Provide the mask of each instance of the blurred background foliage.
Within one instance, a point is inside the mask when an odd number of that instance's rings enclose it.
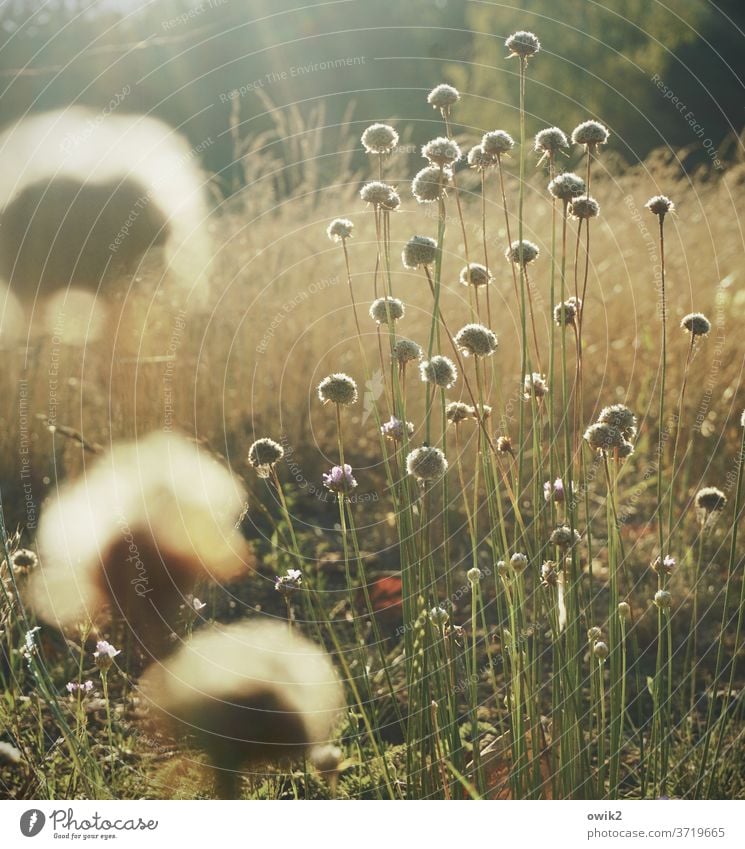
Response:
[[[633,163],[661,145],[687,150],[686,167],[707,160],[702,141],[710,138],[723,158],[736,152],[735,136],[745,124],[745,52],[743,48],[744,0],[542,0],[328,0],[314,3],[288,0],[4,0],[1,9],[0,83],[3,125],[29,112],[82,103],[104,113],[115,98],[117,110],[153,113],[185,131],[209,169],[220,173],[226,191],[236,186],[235,133],[245,140],[276,132],[266,143],[281,146],[274,110],[299,109],[306,119],[331,125],[351,120],[355,131],[373,120],[404,119],[415,128],[412,140],[419,143],[436,131],[435,116],[424,100],[427,90],[444,79],[458,86],[465,96],[457,115],[463,132],[497,126],[516,133],[516,64],[505,61],[504,37],[519,27],[536,31],[544,46],[530,73],[531,133],[550,122],[569,129],[585,117],[601,117],[616,136],[614,150]],[[654,74],[686,108],[675,107],[655,83]],[[703,135],[696,135],[692,123],[703,126]]]

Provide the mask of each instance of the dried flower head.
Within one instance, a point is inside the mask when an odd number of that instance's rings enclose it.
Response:
[[[380,181],[373,181],[364,185],[360,192],[360,196],[363,201],[375,207],[389,211],[395,210],[400,204],[400,197],[394,188]]]
[[[10,556],[10,563],[15,574],[19,575],[26,574],[35,569],[38,565],[38,558],[34,551],[27,549],[16,549]]]
[[[620,602],[618,605],[618,611],[619,615],[622,619],[629,620],[631,619],[631,608],[628,602]]]
[[[341,242],[351,237],[354,227],[353,222],[348,219],[341,218],[337,218],[330,223],[327,229],[327,235],[332,241]]]
[[[592,197],[586,196],[581,196],[573,199],[569,205],[568,210],[571,217],[578,220],[587,220],[598,216],[600,209],[599,204]]]
[[[481,144],[479,144],[472,147],[469,151],[467,157],[467,161],[469,166],[477,170],[484,170],[490,167],[494,162],[493,157],[486,152]]]
[[[105,640],[97,641],[96,648],[93,654],[95,663],[99,670],[105,672],[109,670],[113,664],[114,658],[122,652],[117,649],[111,644]]]
[[[144,699],[152,708],[158,725],[175,737],[190,736],[205,750],[214,766],[235,771],[245,765],[273,762],[286,757],[297,758],[313,746],[328,743],[343,704],[343,693],[329,656],[323,649],[278,622],[259,621],[251,620],[199,631],[164,662],[151,665],[141,679],[140,688]]]
[[[274,583],[276,591],[287,598],[294,594],[302,586],[302,574],[300,570],[296,569],[288,569],[285,575],[276,577]]]
[[[581,537],[577,530],[573,530],[569,527],[565,525],[561,525],[554,529],[550,537],[550,543],[564,551],[567,551],[573,547],[581,541]]]
[[[602,636],[602,632],[600,628],[596,626],[593,626],[588,629],[587,633],[588,641],[592,643],[598,641]]]
[[[549,392],[549,388],[545,376],[538,373],[533,373],[524,377],[523,392],[523,396],[525,400],[529,400],[533,397],[540,399],[546,396]]]
[[[536,35],[528,31],[517,31],[506,39],[505,45],[509,51],[509,57],[519,57],[525,61],[539,52],[540,48],[540,42]]]
[[[566,172],[557,176],[549,182],[548,189],[551,195],[567,203],[575,198],[584,194],[586,190],[586,185],[584,180],[576,174],[570,172]]]
[[[544,587],[554,587],[558,586],[559,578],[556,568],[556,563],[553,561],[547,561],[542,564],[541,569],[541,582]]]
[[[541,154],[541,161],[545,158],[552,158],[561,151],[569,149],[569,141],[565,133],[559,127],[552,127],[541,130],[535,135],[534,146],[535,151]]]
[[[659,590],[655,593],[654,600],[654,604],[661,610],[666,610],[670,608],[672,603],[672,596],[670,592],[665,590]]]
[[[389,440],[396,442],[401,442],[404,438],[404,423],[393,415],[391,418],[381,426],[380,430],[382,435]],[[414,425],[410,422],[406,422],[406,433],[409,438],[414,434]]]
[[[496,335],[488,328],[480,324],[472,323],[466,325],[456,334],[454,341],[464,355],[469,356],[483,357],[492,355],[497,350],[498,342]]]
[[[539,247],[532,242],[527,240],[517,240],[512,242],[511,246],[505,251],[505,257],[510,261],[516,264],[526,265],[536,260],[539,254]]]
[[[460,94],[454,87],[447,84],[441,84],[437,86],[428,94],[427,101],[433,108],[447,111],[460,100]]]
[[[514,456],[514,451],[510,437],[506,436],[499,436],[496,441],[496,449],[498,453],[505,454],[509,454],[510,456]]]
[[[585,432],[584,437],[592,449],[601,452],[609,452],[622,446],[624,440],[617,428],[602,422],[596,422],[588,427]]]
[[[456,401],[449,403],[446,407],[446,417],[448,422],[456,425],[465,420],[474,416],[475,411],[472,406],[462,402]]]
[[[645,205],[650,212],[663,218],[668,212],[674,212],[675,208],[674,203],[667,197],[662,195],[658,195],[650,198]]]
[[[284,455],[284,449],[280,444],[270,438],[265,437],[257,440],[250,446],[248,457],[249,464],[256,469],[260,477],[266,478],[271,474],[271,470],[274,465],[281,460]]]
[[[609,649],[606,643],[602,641],[597,641],[593,647],[593,653],[594,657],[598,659],[601,663],[605,661],[609,655]]]
[[[563,480],[557,477],[553,483],[549,480],[544,482],[543,488],[545,501],[548,502],[563,503],[566,495]]]
[[[440,168],[448,168],[461,159],[462,155],[461,149],[456,142],[447,137],[438,137],[423,145],[421,152],[423,157],[429,160],[432,165],[436,165]]]
[[[420,170],[413,179],[411,189],[413,195],[419,203],[428,203],[437,201],[445,196],[447,186],[449,186],[452,179],[452,174],[449,170],[430,165]]]
[[[570,326],[575,323],[581,309],[581,300],[573,296],[562,303],[556,304],[554,308],[554,320],[557,325],[562,326]]]
[[[487,420],[491,417],[492,413],[492,407],[486,403],[482,405],[477,405],[473,410],[473,418],[479,421],[480,419]]]
[[[428,614],[429,621],[436,627],[443,628],[449,620],[449,615],[447,610],[443,606],[438,606],[431,609]]]
[[[417,343],[411,340],[403,338],[399,338],[394,344],[392,352],[393,358],[398,364],[402,366],[411,361],[418,361],[421,357],[423,352],[421,346]]]
[[[425,382],[432,383],[441,388],[449,389],[455,384],[458,375],[456,365],[448,358],[441,355],[434,355],[429,361],[425,361],[420,364],[420,373],[421,379]]]
[[[512,555],[510,558],[509,564],[511,568],[515,573],[520,574],[526,570],[529,564],[528,557],[523,553],[518,552]]]
[[[390,153],[394,149],[398,143],[399,138],[398,134],[394,128],[386,124],[380,123],[374,123],[367,128],[362,134],[361,141],[367,153],[382,154]]]
[[[482,148],[485,154],[495,160],[503,154],[509,153],[514,147],[515,143],[514,139],[506,132],[501,130],[489,131],[483,135],[481,143]]]
[[[633,412],[626,406],[622,404],[616,404],[607,406],[601,410],[598,421],[607,425],[615,429],[624,439],[629,440],[635,438],[637,431],[637,419]]]
[[[372,304],[369,311],[370,317],[379,324],[386,324],[390,322],[394,322],[400,319],[404,316],[404,306],[402,301],[393,297],[377,298]]]
[[[478,263],[471,263],[462,268],[459,277],[461,283],[466,286],[471,285],[478,287],[487,286],[493,279],[491,273],[487,267]]]
[[[711,329],[711,324],[707,317],[701,313],[690,313],[681,320],[681,327],[693,336],[707,336]]]
[[[475,588],[480,583],[482,576],[481,570],[476,567],[472,567],[467,571],[466,575],[467,579],[471,584]]]
[[[427,482],[437,480],[447,472],[448,463],[443,452],[438,447],[424,446],[410,452],[406,459],[407,472],[422,482]]]
[[[349,376],[344,373],[334,373],[324,378],[318,386],[317,392],[320,400],[324,403],[334,403],[345,406],[353,405],[358,399],[358,391],[356,382]]]
[[[667,555],[663,558],[657,557],[652,565],[652,569],[659,575],[665,575],[669,576],[674,570],[676,566],[676,559],[669,555]]]
[[[619,447],[615,450],[614,457],[617,456],[618,460],[624,460],[633,454],[634,450],[634,445],[629,441],[624,439]]]
[[[607,128],[599,122],[592,120],[588,120],[578,125],[573,131],[571,137],[572,143],[583,145],[593,150],[597,145],[607,143],[609,136],[609,132]]]
[[[351,466],[345,463],[343,467],[338,465],[333,467],[330,472],[322,474],[322,481],[324,486],[331,491],[339,493],[347,492],[357,487],[357,482],[353,475]]]
[[[695,497],[695,504],[698,518],[702,525],[708,525],[713,524],[724,509],[727,502],[727,497],[718,487],[704,487],[698,491]]]
[[[402,252],[402,262],[405,268],[414,270],[422,266],[428,266],[435,262],[437,254],[437,241],[427,236],[414,235],[406,244]]]

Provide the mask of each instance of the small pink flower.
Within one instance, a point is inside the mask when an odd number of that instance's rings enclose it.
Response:
[[[102,671],[106,671],[112,666],[114,658],[122,652],[106,641],[104,640],[97,642],[96,649],[94,653],[94,657],[97,667]]]

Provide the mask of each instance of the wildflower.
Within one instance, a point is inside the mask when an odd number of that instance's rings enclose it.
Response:
[[[450,402],[446,407],[446,417],[448,422],[456,425],[465,420],[473,416],[475,412],[474,408],[466,403],[456,401],[454,402]]]
[[[496,449],[498,453],[504,454],[508,454],[514,457],[514,453],[512,443],[510,437],[506,436],[499,436],[496,441]]]
[[[501,560],[496,563],[496,570],[499,577],[506,581],[511,578],[510,570],[505,561]]]
[[[374,123],[367,128],[363,133],[361,139],[362,144],[367,153],[382,154],[388,154],[395,148],[399,140],[398,134],[394,128],[386,124],[378,123]]]
[[[568,149],[569,143],[567,136],[559,127],[551,127],[540,131],[535,135],[534,146],[535,151],[542,154],[538,164],[546,158],[552,159],[560,151]]]
[[[464,355],[468,356],[483,357],[492,355],[497,350],[498,342],[496,335],[488,328],[480,324],[472,323],[464,326],[456,335],[454,340]]]
[[[389,211],[395,210],[400,204],[400,199],[396,190],[392,187],[380,181],[373,181],[364,185],[360,192],[360,196],[363,201],[381,209]]]
[[[393,415],[391,418],[381,426],[380,430],[382,435],[386,438],[396,442],[402,441],[404,436],[404,423]],[[406,433],[410,438],[414,432],[414,425],[410,422],[406,422]]]
[[[675,211],[674,203],[667,197],[662,195],[652,196],[646,203],[645,206],[651,213],[659,216],[662,220],[667,213]]]
[[[421,152],[423,157],[429,160],[432,165],[436,165],[440,168],[448,168],[458,161],[462,158],[462,153],[460,148],[456,142],[449,138],[445,137],[437,137],[423,146]]]
[[[412,193],[419,203],[428,203],[437,201],[445,196],[445,190],[452,180],[452,173],[447,169],[443,169],[430,165],[420,170],[413,179],[411,187]]]
[[[547,561],[542,564],[541,569],[541,582],[544,587],[556,587],[558,584],[558,574],[556,570],[556,565],[554,561]]]
[[[727,498],[723,492],[716,487],[704,487],[698,491],[695,497],[695,502],[697,515],[702,525],[706,525],[713,524],[718,516],[724,509],[727,502]]]
[[[10,556],[10,563],[14,573],[18,575],[24,575],[33,570],[38,566],[38,557],[34,552],[28,549],[16,549]]]
[[[570,172],[566,172],[557,176],[549,182],[548,189],[550,194],[566,203],[577,197],[584,194],[586,189],[585,181],[576,174]]]
[[[278,443],[270,438],[265,437],[257,440],[250,446],[248,457],[249,464],[256,469],[260,477],[265,478],[269,476],[274,465],[281,460],[284,455],[284,448]]]
[[[607,128],[599,122],[592,120],[588,120],[578,125],[573,131],[571,137],[572,143],[583,145],[590,150],[594,149],[597,145],[607,143],[609,136],[609,132]]]
[[[587,635],[589,641],[593,643],[599,640],[602,636],[602,632],[600,628],[596,626],[593,626],[588,629]]]
[[[615,450],[615,454],[619,460],[623,460],[629,457],[634,451],[634,445],[630,441],[626,440],[622,440],[621,445]]]
[[[505,257],[510,261],[516,264],[521,264],[524,266],[536,260],[539,254],[539,250],[538,246],[527,240],[519,241],[515,240],[505,252]]]
[[[553,483],[550,481],[545,481],[543,486],[544,494],[544,498],[546,502],[554,501],[556,503],[563,503],[565,499],[565,489],[562,479],[557,477]]]
[[[636,436],[637,430],[637,422],[636,417],[630,409],[622,404],[615,404],[603,408],[598,418],[599,422],[606,424],[617,431],[624,439],[632,439]]]
[[[694,337],[699,336],[707,336],[711,329],[711,323],[703,313],[691,313],[683,317],[680,326]]]
[[[16,747],[6,742],[0,741],[0,764],[14,766],[20,763],[22,758],[21,753]]]
[[[586,196],[580,196],[574,198],[569,205],[568,211],[572,217],[578,220],[586,220],[598,216],[600,209],[599,204],[592,197]]]
[[[476,567],[473,567],[467,571],[466,576],[468,580],[474,588],[478,585],[482,577],[481,570]]]
[[[467,161],[469,166],[477,170],[485,170],[493,164],[493,158],[485,152],[483,145],[479,144],[472,147],[469,151],[467,157]]]
[[[439,479],[447,472],[448,463],[443,452],[438,448],[425,445],[410,452],[406,459],[407,472],[421,482],[427,482]]]
[[[425,361],[420,364],[420,374],[422,381],[432,383],[441,388],[449,389],[455,384],[458,374],[455,364],[447,357],[440,355],[434,355],[429,361]]]
[[[353,405],[358,399],[358,391],[356,382],[349,376],[344,373],[335,373],[324,378],[320,383],[317,390],[319,399],[324,403],[334,403],[345,406]]]
[[[389,321],[394,322],[400,319],[404,316],[404,306],[401,300],[393,297],[377,298],[372,304],[369,311],[370,317],[379,324],[387,324]]]
[[[428,266],[435,262],[437,254],[437,242],[430,237],[414,235],[406,244],[402,252],[402,262],[405,268],[414,270],[421,266]]]
[[[482,137],[481,146],[486,155],[496,160],[500,155],[508,153],[512,150],[515,144],[514,140],[507,132],[500,130],[486,132]]]
[[[351,237],[354,227],[353,222],[347,219],[341,218],[337,218],[330,223],[327,229],[327,234],[330,240],[337,242],[342,242]]]
[[[529,564],[528,557],[523,553],[516,553],[511,556],[509,565],[515,573],[520,574],[526,570]]]
[[[622,619],[629,620],[631,619],[631,609],[630,605],[626,602],[620,602],[618,605],[618,611],[619,615]]]
[[[540,43],[536,35],[531,32],[525,31],[517,31],[506,39],[505,45],[510,52],[508,58],[517,56],[524,60],[526,60],[539,52],[540,48]]]
[[[432,607],[428,615],[430,621],[434,626],[442,628],[449,620],[449,615],[446,609],[442,606]]]
[[[94,685],[91,680],[87,680],[83,683],[73,682],[68,682],[66,685],[67,692],[71,694],[78,693],[85,695],[89,694],[93,691]]]
[[[557,325],[562,326],[568,326],[574,324],[581,309],[582,302],[580,298],[571,297],[566,301],[556,304],[554,308],[554,320]]]
[[[661,610],[666,610],[670,608],[672,603],[672,597],[670,592],[665,590],[659,590],[655,593],[654,600],[654,604]]]
[[[111,668],[114,658],[122,652],[117,649],[111,644],[105,640],[97,641],[96,650],[93,654],[96,665],[102,673]]]
[[[565,525],[555,528],[550,537],[550,543],[563,551],[567,551],[573,547],[581,541],[581,537],[577,530],[573,530]]]
[[[399,338],[395,343],[393,347],[393,357],[400,365],[404,365],[408,362],[421,359],[422,353],[422,349],[416,342],[403,338]]]
[[[601,452],[608,452],[621,447],[624,442],[623,438],[617,429],[605,423],[598,422],[588,427],[583,436],[593,450]]]
[[[460,100],[460,94],[455,88],[447,84],[439,84],[428,94],[427,102],[435,108],[445,112],[449,112],[450,108]]]
[[[472,411],[473,418],[478,421],[481,419],[486,420],[490,418],[492,413],[492,407],[486,403],[482,405],[477,405]]]
[[[342,493],[346,492],[357,487],[357,482],[352,473],[352,467],[348,464],[344,464],[343,468],[338,465],[331,468],[330,472],[322,474],[322,481],[324,486],[331,491]]]
[[[460,273],[460,282],[464,285],[472,285],[476,287],[487,286],[493,279],[491,273],[487,267],[478,263],[472,263],[463,267]]]
[[[549,388],[544,375],[537,373],[533,373],[525,376],[524,383],[523,396],[525,400],[529,400],[533,397],[540,399],[546,396],[549,392]]]
[[[669,555],[667,555],[663,558],[657,557],[652,565],[652,569],[659,575],[671,575],[676,566],[676,559]]]
[[[213,765],[223,769],[236,770],[247,764],[274,762],[285,757],[297,758],[314,746],[327,744],[343,704],[342,689],[328,654],[320,647],[278,622],[253,619],[199,632],[161,663],[152,664],[141,678],[140,687],[144,699],[152,708],[155,721],[165,730],[177,738],[189,733],[206,752]]]
[[[609,649],[606,643],[602,641],[597,641],[593,647],[593,654],[600,662],[604,662],[607,658],[609,654]]]
[[[302,574],[300,570],[296,569],[288,569],[285,575],[276,577],[275,580],[275,590],[284,596],[288,597],[295,593],[300,587],[302,583]]]

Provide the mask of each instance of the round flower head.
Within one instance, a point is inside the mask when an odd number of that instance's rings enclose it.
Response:
[[[526,401],[533,397],[540,399],[546,396],[549,392],[549,388],[544,375],[537,373],[533,373],[525,376],[523,391],[523,396]]]
[[[617,428],[602,422],[598,422],[588,427],[583,436],[593,450],[601,452],[609,452],[620,448],[624,442],[623,438]]]
[[[565,525],[555,528],[550,537],[550,543],[555,546],[565,551],[567,551],[575,545],[580,542],[581,538],[580,533]]]
[[[507,132],[500,130],[494,130],[484,134],[482,138],[481,145],[483,150],[486,155],[495,159],[499,156],[510,152],[515,144],[514,140]]]
[[[692,313],[685,316],[681,322],[681,327],[695,337],[708,335],[711,329],[711,323],[703,313]]]
[[[335,403],[341,405],[348,406],[357,402],[358,398],[357,384],[351,377],[343,373],[335,373],[324,378],[318,386],[318,397],[324,403]]]
[[[556,571],[556,564],[552,561],[547,561],[541,565],[541,582],[544,587],[555,587],[559,584],[558,575]]]
[[[599,216],[600,208],[596,200],[588,196],[580,196],[573,199],[569,205],[568,210],[571,217],[578,220],[585,220]]]
[[[28,549],[18,549],[11,554],[10,561],[14,574],[24,574],[35,569],[38,564],[38,557],[34,552]]]
[[[558,152],[568,149],[569,143],[567,136],[559,127],[551,127],[538,132],[535,137],[534,147],[535,151],[542,154],[541,159],[548,157],[553,158]]]
[[[422,355],[422,348],[415,342],[411,340],[403,338],[399,338],[395,343],[393,347],[393,359],[402,366],[409,362],[419,360]]]
[[[425,361],[420,364],[420,371],[421,379],[426,382],[432,383],[441,388],[449,389],[454,385],[457,379],[457,370],[455,364],[447,357],[440,355],[435,355],[429,361]]]
[[[497,349],[498,345],[498,341],[496,335],[488,328],[479,324],[473,323],[464,326],[455,336],[455,342],[463,353],[467,356],[472,356],[483,357],[492,355]]]
[[[389,420],[382,425],[380,429],[382,435],[386,438],[396,442],[402,441],[404,437],[404,423],[393,415]],[[406,433],[410,438],[414,432],[414,425],[410,422],[406,422]]]
[[[498,453],[503,454],[507,454],[514,456],[513,446],[511,440],[508,436],[499,436],[496,441],[496,448]]]
[[[427,98],[428,103],[434,108],[447,111],[460,100],[460,94],[455,88],[447,84],[440,84],[433,89],[429,94]]]
[[[538,53],[540,49],[540,42],[536,35],[531,32],[525,31],[517,31],[506,39],[505,45],[509,51],[509,57],[517,56],[523,59],[527,59]]]
[[[116,648],[111,644],[105,640],[97,641],[96,648],[93,654],[95,663],[99,670],[105,672],[109,670],[114,662],[114,658],[122,652]]]
[[[433,607],[429,612],[428,616],[431,623],[437,627],[443,627],[449,620],[449,615],[446,609],[440,606],[436,607]]]
[[[236,771],[245,766],[298,758],[314,746],[328,744],[344,702],[342,689],[329,656],[322,648],[279,622],[265,621],[254,615],[248,620],[199,631],[163,662],[152,664],[141,678],[140,685],[144,700],[151,706],[156,723],[176,738],[191,737],[207,754],[212,764],[221,769]]]
[[[491,273],[487,267],[478,263],[470,263],[468,266],[464,266],[460,273],[460,282],[464,285],[471,285],[478,287],[488,285],[493,279]]]
[[[330,223],[327,229],[327,235],[332,241],[339,242],[351,237],[354,226],[353,222],[347,219],[337,218]]]
[[[571,138],[572,143],[584,145],[589,148],[593,148],[598,145],[607,143],[609,136],[609,132],[607,128],[599,122],[593,120],[589,120],[580,124],[573,130]]]
[[[585,182],[582,178],[575,174],[570,172],[566,172],[557,176],[549,183],[548,188],[551,195],[565,202],[568,202],[577,197],[584,194],[586,187]]]
[[[528,557],[523,553],[516,553],[511,556],[509,564],[515,573],[520,574],[526,570],[529,564]]]
[[[631,608],[628,602],[620,602],[618,605],[618,613],[621,618],[626,620],[630,620],[631,616]]]
[[[505,252],[505,257],[513,263],[526,265],[536,260],[539,254],[539,249],[537,245],[527,240],[520,241],[515,240]]]
[[[380,181],[373,181],[364,185],[360,192],[360,196],[363,201],[381,209],[391,211],[396,209],[400,204],[400,199],[394,188]]]
[[[473,417],[475,411],[472,406],[462,402],[456,401],[449,403],[446,407],[446,417],[448,422],[456,425],[469,418]]]
[[[399,138],[398,134],[394,128],[388,125],[380,123],[374,123],[365,130],[362,135],[361,141],[367,153],[384,154],[390,153],[397,146]]]
[[[346,492],[357,487],[357,482],[353,475],[351,466],[345,463],[343,467],[339,466],[333,466],[330,472],[322,474],[322,481],[324,486],[329,490],[340,493]]]
[[[597,642],[602,636],[602,632],[600,628],[596,626],[593,626],[589,628],[587,633],[588,641],[592,643]]]
[[[333,783],[337,777],[342,763],[344,759],[342,748],[329,744],[314,747],[310,755],[310,759],[313,765],[319,773],[328,779],[330,783]]]
[[[727,497],[721,490],[716,487],[704,487],[698,491],[695,497],[695,502],[697,514],[702,524],[711,524],[724,509],[727,502]]]
[[[549,480],[544,482],[543,488],[544,492],[544,498],[546,502],[554,501],[556,503],[563,503],[565,499],[565,487],[562,479],[557,477],[553,483]]]
[[[256,469],[260,477],[269,477],[272,467],[281,460],[284,454],[284,449],[280,444],[270,438],[260,438],[253,443],[250,447],[248,455],[248,460],[251,466]]]
[[[450,183],[452,175],[449,170],[430,165],[420,170],[412,180],[412,193],[418,202],[423,203],[435,202],[444,197],[446,188]]]
[[[441,168],[449,167],[453,164],[461,159],[462,153],[459,146],[452,139],[445,137],[437,137],[423,146],[421,152],[423,157],[429,160],[430,163]]]
[[[300,570],[296,569],[289,569],[284,576],[278,576],[275,580],[275,590],[285,597],[289,597],[299,590],[302,584],[302,574]]]
[[[479,144],[472,147],[469,151],[467,157],[467,161],[469,166],[477,170],[485,170],[493,164],[493,159],[490,155],[486,153],[482,145]]]
[[[667,555],[663,558],[657,557],[652,565],[652,569],[659,575],[668,575],[672,574],[676,566],[676,559],[669,555]]]
[[[604,662],[609,655],[609,649],[606,643],[602,641],[597,641],[593,647],[593,654],[600,662]]]
[[[473,412],[472,413],[473,417],[477,422],[481,419],[486,420],[490,418],[492,414],[492,408],[489,404],[484,404],[473,408]]]
[[[625,439],[631,439],[635,437],[637,432],[637,422],[636,417],[630,409],[622,404],[615,404],[603,408],[598,418],[598,421],[607,425],[615,430]]]
[[[666,214],[675,210],[674,204],[667,196],[659,195],[649,199],[645,205],[648,210],[653,214],[663,217]]]
[[[569,326],[574,324],[581,309],[581,299],[571,297],[565,302],[556,304],[554,308],[554,320],[557,325],[562,326]]]
[[[672,599],[671,593],[665,590],[659,590],[655,593],[654,600],[654,604],[661,610],[666,610],[671,607]]]
[[[468,580],[473,587],[477,586],[480,582],[482,575],[481,571],[477,567],[473,567],[467,571],[466,576]]]
[[[372,304],[369,311],[370,317],[379,324],[387,324],[389,321],[394,322],[400,319],[404,316],[404,305],[399,299],[392,297],[377,298]]]
[[[634,450],[634,445],[629,441],[624,439],[619,447],[616,449],[615,453],[619,460],[623,460],[627,458],[633,454]]]
[[[422,482],[433,481],[442,477],[447,471],[448,463],[443,452],[438,447],[424,446],[410,452],[406,459],[407,472]]]
[[[405,268],[414,270],[421,266],[430,265],[434,263],[437,255],[437,244],[436,240],[425,236],[415,235],[408,240],[402,252],[402,262]]]

